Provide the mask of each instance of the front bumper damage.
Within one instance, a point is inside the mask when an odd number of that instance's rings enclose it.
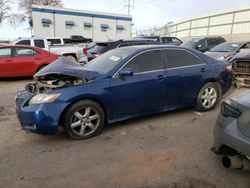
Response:
[[[17,94],[15,99],[16,103],[16,113],[22,128],[23,129],[27,131],[40,134],[53,135],[57,134],[58,130],[60,115],[63,112],[64,108],[68,105],[65,103],[49,103],[37,104],[29,106],[28,101],[35,95],[29,92],[25,91]]]

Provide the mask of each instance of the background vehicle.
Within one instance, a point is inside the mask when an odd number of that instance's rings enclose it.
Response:
[[[195,50],[176,47],[168,47],[161,45],[155,45],[153,46],[139,46],[119,48],[109,51],[83,66],[76,63],[69,62],[66,58],[62,58],[38,72],[35,76],[37,83],[29,84],[27,92],[17,93],[17,113],[22,127],[30,131],[42,134],[56,134],[58,129],[59,124],[63,126],[68,136],[74,139],[83,139],[91,137],[99,133],[105,122],[109,123],[176,109],[183,108],[189,106],[196,106],[197,110],[206,111],[213,109],[220,98],[231,86],[231,74],[226,71],[227,62],[219,62]]]
[[[84,36],[78,35],[72,35],[70,38],[71,43],[88,43],[92,42],[92,39],[83,37]]]
[[[53,54],[39,48],[28,46],[9,45],[5,45],[0,47],[0,78],[9,77],[29,76],[33,76],[35,73],[54,61],[60,56]]]
[[[76,61],[87,61],[86,56],[83,51],[84,47],[85,46],[79,45],[58,45],[50,46],[48,40],[52,41],[53,38],[46,38],[48,39],[42,38],[22,38],[24,39],[19,39],[15,41],[12,42],[13,45],[25,45],[38,47],[45,50],[50,52],[56,54],[60,55],[65,56],[71,60]],[[58,39],[60,38],[55,38],[52,43],[56,43],[56,41],[59,42]],[[61,42],[62,42],[61,38],[60,41]]]
[[[179,39],[175,37],[169,37],[153,36],[136,36],[138,37],[134,37],[134,39],[148,39],[153,40],[162,44],[173,45],[174,45],[178,46],[182,44],[182,41]]]
[[[230,59],[238,53],[239,53],[241,49],[249,49],[250,47],[250,41],[246,42],[225,42],[216,46],[215,47],[211,49],[206,52],[205,53],[205,54],[218,60],[223,60],[230,61]]]
[[[229,168],[234,168],[239,169],[250,170],[250,161],[249,163],[250,155],[250,115],[249,117],[250,109],[250,93],[244,93],[237,97],[228,100],[222,103],[221,111],[219,115],[215,126],[214,135],[215,138],[214,147],[211,149],[217,154],[225,155],[222,159],[222,163],[224,167]]]
[[[237,87],[242,87],[242,86],[246,87],[250,87],[250,49],[245,49],[243,50],[234,56],[230,62],[232,63],[232,70],[234,77],[234,81]]]
[[[202,52],[205,52],[221,43],[226,42],[226,41],[223,37],[219,37],[220,36],[216,37],[212,37],[198,38],[194,38],[185,42],[180,45],[180,46],[190,48],[192,48]]]
[[[86,50],[88,61],[89,61],[97,57],[106,52],[115,48],[119,48],[123,47],[139,45],[144,45],[161,44],[158,42],[156,42],[152,40],[143,39],[137,40],[131,39],[133,40],[119,40],[115,41],[99,42],[89,46]]]

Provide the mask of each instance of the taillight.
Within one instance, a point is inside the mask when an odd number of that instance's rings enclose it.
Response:
[[[228,73],[232,73],[232,65],[228,65],[226,68],[226,70]]]
[[[83,55],[84,53],[87,57],[87,48],[83,48]]]
[[[237,119],[241,114],[241,111],[237,108],[225,102],[223,102],[221,108],[221,112],[224,117],[232,117]]]

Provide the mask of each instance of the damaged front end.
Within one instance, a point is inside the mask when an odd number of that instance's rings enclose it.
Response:
[[[249,61],[234,61],[232,68],[234,76],[236,86],[239,87],[250,87],[250,58]]]
[[[25,86],[25,90],[35,94],[42,93],[47,93],[51,90],[58,89],[63,87],[67,87],[84,84],[88,82],[88,80],[87,79],[79,78],[73,76],[63,75],[59,75],[53,74],[55,75],[50,75],[42,77],[39,77],[35,78],[36,83],[29,83]]]
[[[232,69],[234,77],[235,85],[238,87],[250,87],[250,52],[249,50],[240,53],[236,55],[233,61],[232,65]]]
[[[98,75],[98,73],[85,70],[79,63],[73,62],[69,60],[66,58],[62,57],[51,64],[47,66],[36,74],[35,73],[34,78],[35,82],[27,84],[25,87],[25,90],[35,94],[44,93],[48,93],[49,91],[61,88],[66,87],[74,86],[84,84],[94,80]]]

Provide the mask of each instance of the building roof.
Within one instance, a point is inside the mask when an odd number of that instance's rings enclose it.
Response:
[[[119,14],[109,13],[100,12],[84,10],[69,9],[67,8],[55,7],[36,5],[32,5],[32,12],[38,12],[43,13],[41,12],[47,13],[67,15],[75,16],[90,17],[100,18],[107,19],[121,20],[128,21],[132,21],[132,16],[128,15]]]

